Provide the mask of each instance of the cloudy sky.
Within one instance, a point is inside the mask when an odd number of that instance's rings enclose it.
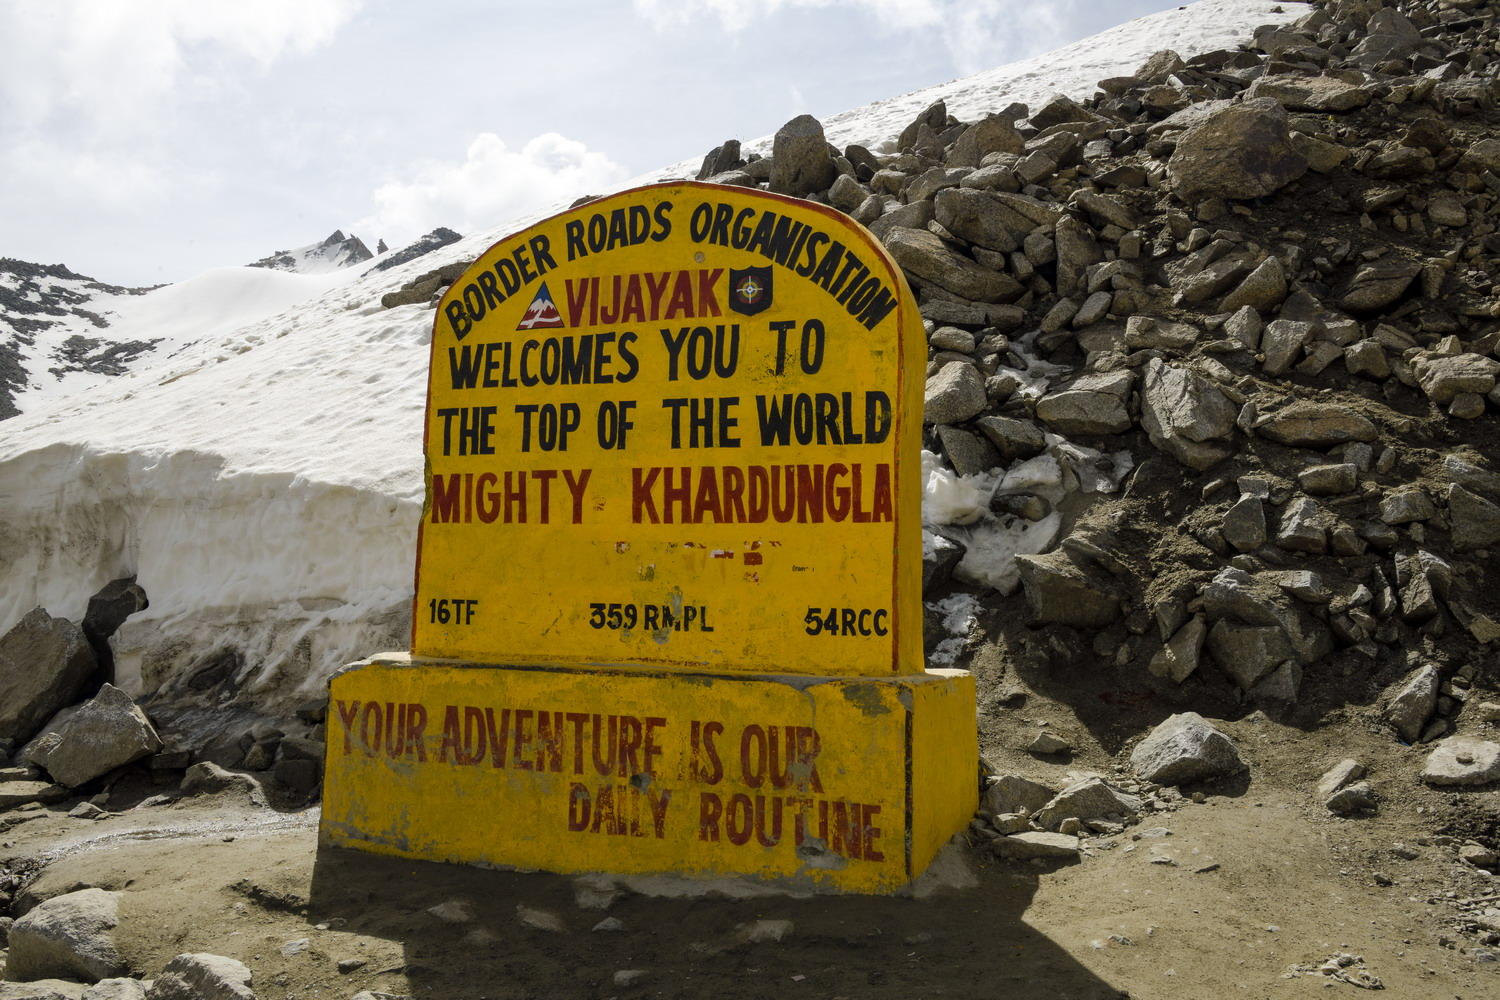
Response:
[[[127,285],[177,281],[214,266],[244,263],[276,250],[313,242],[337,228],[398,246],[440,224],[470,232],[703,152],[725,139],[763,136],[799,112],[827,115],[1009,62],[1174,4],[1153,0],[423,0],[0,0],[0,255],[68,266],[98,279]]]

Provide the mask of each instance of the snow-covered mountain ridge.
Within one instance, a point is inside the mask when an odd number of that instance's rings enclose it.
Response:
[[[0,631],[39,603],[55,614],[78,618],[89,595],[110,579],[134,573],[152,601],[115,636],[118,682],[134,695],[184,687],[206,665],[236,659],[240,688],[264,700],[292,700],[317,686],[337,664],[378,649],[404,645],[416,525],[422,498],[420,442],[431,312],[420,305],[381,309],[380,295],[441,264],[472,258],[501,237],[564,205],[474,234],[385,272],[349,267],[314,275],[231,267],[140,297],[127,330],[135,337],[178,338],[171,349],[130,373],[43,401],[0,426]],[[952,114],[968,120],[1018,101],[1036,104],[1053,91],[1086,98],[1099,79],[1126,74],[1168,44],[1184,56],[1241,44],[1256,25],[1300,17],[1305,6],[1268,0],[1205,0],[1111,30],[1043,56],[826,119],[829,140],[877,145],[891,138],[926,105],[942,97]],[[697,158],[637,178],[638,183],[695,172]],[[769,138],[746,143],[746,149],[766,149]]]

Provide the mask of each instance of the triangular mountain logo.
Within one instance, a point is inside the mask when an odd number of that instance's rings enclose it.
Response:
[[[517,327],[518,331],[524,331],[542,328],[561,328],[565,325],[545,283],[540,286],[536,295],[526,311]]]

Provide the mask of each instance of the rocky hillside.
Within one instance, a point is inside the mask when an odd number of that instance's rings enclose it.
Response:
[[[88,373],[107,376],[117,374],[154,345],[151,341],[114,339],[107,333],[116,307],[122,298],[142,295],[151,289],[113,286],[76,273],[62,264],[44,265],[0,257],[0,421],[19,413],[18,398],[48,387],[71,373]]]
[[[290,250],[280,250],[248,265],[252,267],[266,268],[297,273],[314,274],[356,265],[372,259],[374,255],[356,235],[345,236],[342,230],[336,230],[322,241]]]

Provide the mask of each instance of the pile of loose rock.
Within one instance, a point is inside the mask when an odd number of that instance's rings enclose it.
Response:
[[[743,156],[736,141],[709,152],[698,178],[824,201],[850,213],[879,237],[918,293],[929,339],[928,444],[960,476],[1016,467],[1060,440],[1132,455],[1137,466],[1121,498],[1100,500],[1053,536],[1032,532],[1014,559],[1033,623],[1079,629],[1079,643],[1179,694],[1213,690],[1271,712],[1297,712],[1312,678],[1343,701],[1366,701],[1414,668],[1437,693],[1423,712],[1398,710],[1390,720],[1404,740],[1432,742],[1470,724],[1470,692],[1494,679],[1500,628],[1500,485],[1493,420],[1500,405],[1500,5],[1488,0],[1332,0],[1293,23],[1260,29],[1245,46],[1184,59],[1166,50],[1082,103],[1059,96],[1034,109],[1014,104],[978,121],[958,121],[938,102],[884,149],[830,147],[816,121],[803,115],[778,132],[769,157]],[[1053,504],[997,491],[985,518],[1014,525],[1052,516]],[[964,582],[963,534],[938,527],[946,542],[930,547],[929,587],[942,588],[954,566]]]
[[[178,692],[165,692],[169,720],[194,710],[209,716],[205,727],[216,735],[188,748],[167,745],[143,707],[109,680],[113,666],[109,640],[126,618],[148,606],[145,592],[132,578],[112,582],[91,599],[82,623],[56,617],[36,607],[0,638],[0,809],[31,808],[78,799],[71,814],[89,820],[105,816],[114,783],[135,770],[157,785],[177,785],[186,793],[221,791],[231,787],[249,792],[253,801],[268,802],[263,784],[288,803],[304,802],[319,791],[322,775],[324,702],[311,702],[300,709],[301,717],[276,724],[261,719],[238,726],[233,711],[217,713]],[[223,768],[241,768],[255,774],[227,776]]]

